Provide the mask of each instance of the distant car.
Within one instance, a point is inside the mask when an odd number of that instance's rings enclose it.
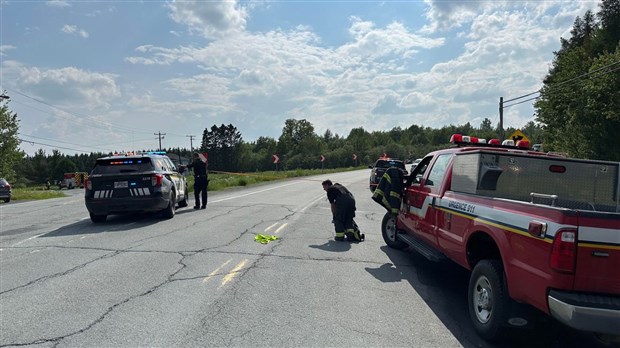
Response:
[[[379,158],[374,165],[370,165],[369,168],[371,169],[369,186],[370,190],[374,192],[383,175],[388,168],[392,167],[396,167],[400,169],[406,177],[408,175],[405,164],[402,160],[390,158]]]
[[[10,201],[12,197],[12,193],[11,186],[6,179],[2,178],[0,178],[0,199],[4,200],[4,202],[8,202]]]
[[[414,160],[412,164],[410,169],[410,173],[413,172],[416,167],[417,167],[418,163],[422,161],[422,158],[417,158],[419,159]]]
[[[177,205],[185,208],[188,204],[187,180],[179,171],[166,155],[146,153],[148,154],[139,154],[110,156],[97,159],[96,163],[86,181],[85,194],[85,204],[93,222],[97,223],[106,221],[108,215],[135,212],[160,212],[165,219],[174,217]]]

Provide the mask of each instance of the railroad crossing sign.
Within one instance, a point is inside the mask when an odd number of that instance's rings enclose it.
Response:
[[[275,154],[272,155],[272,160],[274,164],[280,163],[279,162],[279,156]]]
[[[510,139],[512,139],[513,140],[515,144],[520,140],[524,140],[529,142],[529,140],[525,134],[523,133],[518,129],[511,135]]]

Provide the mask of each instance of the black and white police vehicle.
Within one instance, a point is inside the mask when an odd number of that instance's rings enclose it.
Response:
[[[188,204],[188,198],[186,178],[181,174],[170,158],[161,153],[147,153],[143,154],[131,153],[130,154],[109,156],[97,159],[85,185],[85,204],[92,221],[96,223],[105,222],[108,215],[135,212],[160,212],[163,217],[168,219],[174,217],[177,205],[185,208]]]

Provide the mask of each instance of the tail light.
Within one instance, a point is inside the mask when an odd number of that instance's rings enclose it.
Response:
[[[160,187],[162,184],[163,179],[163,175],[161,174],[153,174],[151,178],[151,182],[152,186],[156,187]]]
[[[91,180],[87,179],[85,179],[85,185],[84,185],[87,190],[92,190],[92,184]]]
[[[556,233],[552,246],[552,250],[550,260],[550,267],[557,271],[564,273],[574,273],[577,254],[577,230],[572,229],[570,230],[561,230]]]

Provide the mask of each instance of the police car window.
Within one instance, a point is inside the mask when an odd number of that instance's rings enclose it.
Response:
[[[439,186],[441,183],[448,165],[450,159],[452,154],[439,155],[432,167],[428,176],[426,183],[427,186]]]
[[[114,158],[112,159],[106,159],[97,161],[95,166],[92,171],[92,174],[116,174],[123,173],[140,172],[152,170],[152,166],[150,160],[147,158]]]
[[[165,170],[169,171],[173,171],[174,170],[174,166],[169,159],[164,157],[163,159],[162,157],[162,163],[163,161]]]
[[[169,170],[172,171],[176,171],[176,167],[175,165],[170,158],[165,158],[165,160],[168,165]]]
[[[168,171],[166,163],[160,158],[157,158],[155,161],[157,167],[155,168],[159,171]]]

